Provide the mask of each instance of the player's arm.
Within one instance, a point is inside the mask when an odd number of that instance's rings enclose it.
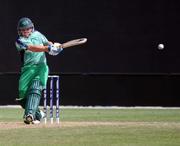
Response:
[[[53,43],[49,41],[48,40],[48,44],[43,46],[41,45],[27,45],[27,50],[29,50],[33,52],[49,52],[50,47],[49,49],[49,47],[53,45]]]
[[[49,42],[45,45],[26,45],[24,44],[27,50],[29,50],[33,52],[49,52],[50,51],[50,47],[54,44],[52,42],[48,41]]]
[[[48,41],[48,43],[47,44],[43,46],[41,45],[29,45],[27,46],[27,50],[29,50],[33,52],[49,52],[52,48],[53,47],[58,48],[56,49],[60,48],[58,46],[53,44],[52,42]]]
[[[33,52],[49,52],[49,46],[33,45],[27,45],[27,50],[29,50]]]
[[[29,50],[33,52],[48,52],[48,45],[49,47],[48,43],[46,46],[40,45],[29,45],[25,43],[18,39],[17,39],[15,43],[16,47],[20,49],[18,50]]]
[[[17,48],[21,48],[21,50],[29,50],[33,52],[47,52],[51,55],[55,55],[59,54],[62,50],[53,45],[52,42],[48,42],[47,45],[28,45],[24,43],[20,40],[18,39],[16,42],[16,46]]]

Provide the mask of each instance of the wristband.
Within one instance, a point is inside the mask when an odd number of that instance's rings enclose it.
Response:
[[[52,51],[51,50],[51,45],[48,45],[48,52]]]

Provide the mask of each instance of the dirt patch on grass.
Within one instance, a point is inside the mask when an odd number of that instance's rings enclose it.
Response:
[[[2,130],[11,129],[28,128],[55,128],[72,127],[80,127],[97,126],[121,126],[122,128],[125,127],[149,127],[166,128],[180,128],[180,123],[170,122],[102,122],[98,121],[92,122],[74,122],[62,121],[64,122],[60,122],[60,124],[55,124],[57,123],[52,124],[48,123],[46,124],[42,123],[37,125],[30,124],[30,125],[25,124],[22,122],[0,122],[0,129]]]

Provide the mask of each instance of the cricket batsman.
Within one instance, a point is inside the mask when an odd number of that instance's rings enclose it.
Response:
[[[30,19],[25,17],[24,17],[19,20],[17,27],[18,37],[15,43],[17,49],[20,54],[22,63],[21,71],[19,81],[19,96],[17,99],[19,103],[24,109],[24,123],[29,124],[39,124],[41,119],[42,117],[43,119],[43,113],[39,108],[40,101],[42,94],[42,90],[45,89],[47,83],[49,70],[48,67],[46,59],[46,53],[53,56],[58,55],[63,49],[59,46],[62,44],[54,44],[47,39],[44,35],[39,32],[35,30],[34,25]]]

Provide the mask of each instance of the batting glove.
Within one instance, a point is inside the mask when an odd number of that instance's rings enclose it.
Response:
[[[55,56],[59,54],[63,49],[62,48],[58,48],[53,45],[50,45],[48,46],[49,54]]]
[[[61,48],[62,47],[60,43],[56,42],[53,44],[53,45],[58,48]]]
[[[22,40],[17,39],[15,44],[16,44],[17,47],[27,50],[28,49],[28,45],[27,45],[21,41]]]

